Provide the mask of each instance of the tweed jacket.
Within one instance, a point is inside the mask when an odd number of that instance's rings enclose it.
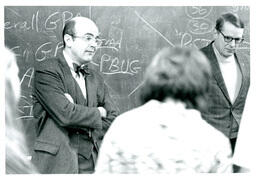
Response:
[[[250,81],[250,66],[249,59],[244,56],[246,55],[234,53],[235,58],[240,69],[242,76],[242,81],[240,89],[238,95],[232,104],[221,72],[215,53],[212,46],[213,42],[208,45],[200,50],[206,55],[209,60],[212,70],[213,75],[211,80],[210,78],[210,85],[209,92],[207,96],[207,100],[208,106],[206,110],[202,112],[202,116],[206,121],[219,130],[224,133],[227,137],[232,138],[236,138],[238,133],[240,121],[242,116],[249,87]]]
[[[87,98],[85,99],[79,86],[72,75],[69,67],[62,53],[57,57],[48,59],[38,63],[35,66],[34,89],[33,93],[34,99],[34,117],[36,121],[36,125],[37,137],[34,146],[34,153],[32,157],[32,161],[37,167],[40,173],[78,173],[78,161],[77,152],[87,158],[91,157],[93,146],[101,141],[106,131],[118,113],[109,95],[107,87],[102,78],[96,71],[89,69],[90,75],[85,78],[87,93]],[[78,151],[71,147],[72,139],[70,136],[71,132],[78,131],[83,132],[82,138],[80,140],[81,147]],[[102,119],[100,113],[97,107],[99,106],[104,107],[107,111],[107,117]],[[64,93],[68,93],[72,98],[74,103],[70,102],[66,97]]]

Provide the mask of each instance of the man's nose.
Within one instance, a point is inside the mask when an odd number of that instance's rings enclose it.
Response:
[[[235,46],[236,44],[235,39],[231,39],[233,40],[229,43],[231,46]]]
[[[94,40],[91,40],[90,45],[94,47],[97,47],[98,45],[96,41],[96,39],[92,39]]]

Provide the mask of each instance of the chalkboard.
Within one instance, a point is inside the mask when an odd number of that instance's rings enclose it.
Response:
[[[5,18],[5,45],[11,49],[16,53],[18,60],[18,64],[20,71],[19,76],[21,81],[22,95],[19,105],[19,109],[20,115],[17,119],[23,121],[26,128],[26,133],[32,144],[34,136],[34,130],[32,109],[33,107],[31,94],[33,85],[33,79],[34,71],[33,64],[37,61],[44,61],[47,57],[56,56],[63,45],[61,35],[62,30],[64,23],[73,17],[78,16],[84,16],[93,19],[99,27],[101,33],[102,45],[97,52],[91,66],[101,73],[109,87],[110,93],[120,111],[124,112],[133,108],[139,105],[138,97],[143,80],[143,76],[146,68],[154,55],[162,48],[168,46],[196,47],[200,48],[207,45],[213,38],[212,34],[215,25],[215,21],[223,12],[233,12],[238,14],[245,22],[245,40],[240,47],[239,51],[248,58],[250,54],[250,40],[249,36],[250,24],[249,16],[250,10],[248,6],[219,6],[215,7],[197,6],[180,6],[176,7],[170,6],[166,7],[126,6],[117,7],[107,6],[72,6],[74,7],[66,6],[5,6],[4,10]]]

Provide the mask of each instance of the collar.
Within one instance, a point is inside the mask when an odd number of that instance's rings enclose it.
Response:
[[[67,53],[63,50],[63,55],[70,69],[74,72],[75,72],[73,65],[73,63],[75,63]]]

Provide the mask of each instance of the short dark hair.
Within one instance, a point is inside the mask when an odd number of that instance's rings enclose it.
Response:
[[[240,28],[244,28],[244,24],[242,20],[238,17],[238,15],[231,13],[224,13],[226,14],[222,14],[216,21],[216,25],[215,28],[217,31],[221,31],[225,22],[230,22],[232,24],[236,27]]]
[[[63,44],[64,48],[66,46],[64,38],[65,34],[74,35],[75,31],[75,22],[76,24],[75,20],[72,20],[72,19],[68,21],[65,25],[63,29],[62,36]]]
[[[145,76],[145,81],[142,88],[140,97],[142,104],[152,99],[163,101],[169,97],[175,100],[183,102],[190,108],[201,110],[205,105],[205,96],[209,86],[208,82],[210,78],[211,74],[211,69],[208,60],[203,53],[198,50],[194,49],[184,48],[174,47],[176,48],[166,48],[157,53],[153,60],[147,69]]]

